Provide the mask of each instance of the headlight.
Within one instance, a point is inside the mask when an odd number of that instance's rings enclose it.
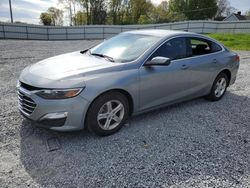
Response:
[[[77,88],[73,89],[69,89],[55,90],[51,89],[53,90],[43,90],[36,92],[37,95],[45,99],[65,99],[74,97],[78,95],[83,89],[84,88]]]

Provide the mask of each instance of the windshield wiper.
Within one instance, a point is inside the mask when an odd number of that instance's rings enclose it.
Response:
[[[89,49],[86,49],[79,52],[82,54],[83,54],[89,51]]]
[[[111,62],[115,62],[114,58],[111,57],[103,54],[94,53],[90,53],[91,55],[101,57],[106,59],[110,61]]]

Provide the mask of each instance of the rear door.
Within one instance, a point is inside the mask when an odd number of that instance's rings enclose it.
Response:
[[[191,92],[195,95],[202,95],[207,94],[211,88],[211,87],[213,83],[215,73],[219,66],[219,54],[215,52],[221,51],[221,47],[212,41],[197,37],[188,37],[187,39],[188,53],[190,58],[187,64],[190,73],[189,82]]]

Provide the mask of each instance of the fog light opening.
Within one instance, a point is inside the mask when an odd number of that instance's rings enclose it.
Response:
[[[41,120],[50,119],[48,120],[59,119],[66,118],[68,114],[68,112],[56,112],[54,113],[49,113],[43,116],[40,120]]]

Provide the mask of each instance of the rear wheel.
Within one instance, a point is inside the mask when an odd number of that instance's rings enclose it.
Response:
[[[112,92],[106,93],[100,96],[96,99],[94,101],[91,105],[88,111],[86,119],[86,123],[89,130],[94,133],[100,136],[106,136],[114,133],[121,129],[124,123],[128,117],[129,111],[129,107],[127,98],[122,94],[119,92],[114,91],[116,92]]]
[[[205,98],[210,101],[217,101],[221,99],[224,95],[226,91],[229,84],[229,80],[226,74],[224,73],[220,73],[216,78],[213,84],[210,94],[207,96]]]

